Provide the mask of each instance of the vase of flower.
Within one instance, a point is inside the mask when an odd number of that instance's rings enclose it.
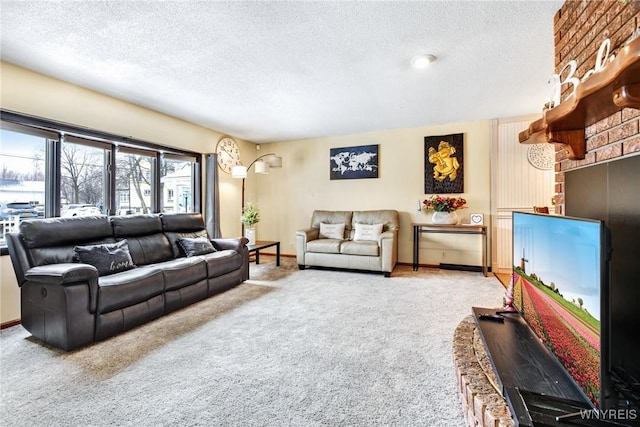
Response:
[[[442,225],[454,225],[458,223],[458,217],[455,211],[450,212],[438,211],[434,211],[432,217],[432,223]]]
[[[254,245],[256,240],[256,231],[254,225],[260,221],[260,212],[258,206],[252,202],[248,202],[244,208],[241,220],[245,227],[245,236],[249,241],[248,245]]]
[[[255,227],[250,227],[245,229],[245,237],[249,240],[248,245],[255,245],[256,237],[256,231]]]
[[[467,202],[463,197],[446,197],[435,195],[430,198],[423,201],[423,209],[428,210],[433,210],[432,218],[431,222],[434,224],[445,225],[454,225],[458,223],[458,217],[456,211],[458,209],[464,208]]]

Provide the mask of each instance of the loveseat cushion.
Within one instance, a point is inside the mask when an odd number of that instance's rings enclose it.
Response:
[[[334,224],[320,223],[320,227],[319,236],[320,239],[344,239],[344,235],[345,225],[344,223]]]
[[[160,294],[164,292],[164,275],[162,269],[154,266],[138,268],[98,278],[98,313],[106,313],[118,309],[134,305]]]
[[[340,253],[350,255],[372,256],[376,257],[380,255],[380,249],[377,241],[344,241],[340,247]]]
[[[166,290],[172,290],[181,288],[207,278],[207,265],[205,261],[202,257],[196,257],[184,258],[184,257],[153,265],[163,271]]]
[[[321,223],[330,224],[345,224],[345,231],[348,236],[350,234],[351,228],[353,213],[352,211],[337,211],[315,210],[312,215],[311,224],[311,228],[319,229]]]
[[[324,253],[340,253],[340,246],[345,241],[336,239],[318,239],[307,242],[307,252]]]
[[[366,224],[356,223],[354,227],[355,230],[353,240],[356,241],[372,241],[377,242],[379,239],[383,228],[383,224]]]

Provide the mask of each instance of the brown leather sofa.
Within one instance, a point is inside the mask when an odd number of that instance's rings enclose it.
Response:
[[[159,214],[120,216],[100,216],[23,220],[18,233],[7,234],[7,244],[18,283],[21,289],[21,324],[35,337],[52,346],[65,350],[71,350],[115,335],[150,321],[168,313],[229,289],[249,278],[249,260],[246,238],[234,239],[208,239],[201,213],[184,214]],[[79,262],[79,248],[112,248],[116,245],[125,246],[131,256],[127,262],[111,262],[110,268],[126,266],[122,271],[99,272],[100,264],[108,255],[99,254],[97,263],[93,265]],[[207,244],[207,251],[192,252],[186,244],[192,242]]]

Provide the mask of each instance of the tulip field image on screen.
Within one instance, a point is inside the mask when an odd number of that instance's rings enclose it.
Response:
[[[597,406],[600,393],[600,351],[601,223],[594,221],[585,221],[560,217],[514,213],[513,228],[513,270],[514,300],[516,307],[541,341],[550,349],[590,400]]]

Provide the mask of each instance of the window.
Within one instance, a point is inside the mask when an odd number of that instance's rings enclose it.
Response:
[[[118,149],[116,156],[116,187],[118,190],[120,203],[116,208],[118,214],[146,214],[152,212],[155,200],[152,196],[155,185],[153,177],[155,176],[155,157],[154,153],[141,150],[127,149]],[[126,200],[126,206],[121,203]]]
[[[167,155],[163,155],[161,163],[162,208],[162,212],[194,212],[194,201],[192,196],[194,193],[194,180],[195,158],[183,157]]]
[[[200,190],[200,167],[201,155],[89,129],[1,110],[0,134],[0,248],[6,253],[5,233],[16,229],[21,219],[62,216],[131,214],[161,212],[200,212]]]
[[[61,217],[106,214],[105,208],[107,198],[106,185],[110,150],[108,145],[81,138],[68,136],[64,138],[61,147],[61,174],[60,197]]]
[[[0,130],[0,138],[2,142],[0,152],[0,247],[5,245],[5,233],[17,230],[20,220],[27,218],[40,218],[45,216],[45,160],[47,149],[47,142],[49,138],[57,138],[56,134],[49,133],[16,126],[3,126]]]

